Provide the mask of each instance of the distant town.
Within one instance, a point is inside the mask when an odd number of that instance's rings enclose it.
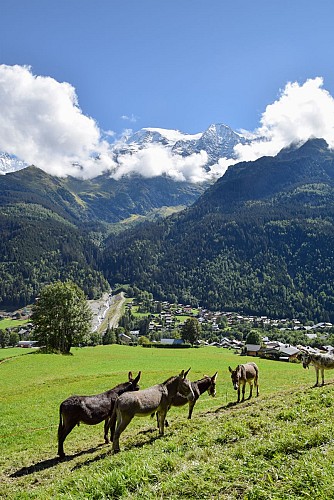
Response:
[[[145,343],[143,339],[152,345],[157,344],[173,346],[185,344],[181,334],[182,328],[189,318],[194,318],[200,326],[200,337],[196,341],[196,346],[214,346],[233,350],[237,353],[253,356],[257,356],[286,361],[292,360],[298,350],[298,345],[302,345],[315,352],[320,350],[334,353],[334,328],[331,323],[323,322],[312,324],[302,324],[298,319],[272,319],[266,316],[247,315],[234,312],[211,311],[182,304],[172,304],[166,301],[157,301],[145,296],[144,300],[140,298],[125,299],[125,312],[115,329],[117,333],[116,342],[127,344]],[[0,320],[13,320],[7,329],[5,335],[7,342],[2,341],[1,347],[8,345],[10,337],[10,344],[25,347],[31,347],[36,345],[33,336],[33,325],[29,320],[31,313],[31,308],[26,308],[11,313],[5,312],[0,312]],[[248,342],[249,335],[253,330],[260,333],[260,341],[255,343]],[[106,332],[101,331],[95,343],[104,343]],[[102,312],[95,308],[92,313],[96,316]],[[95,317],[92,324],[97,324]],[[109,299],[105,305],[111,304]]]

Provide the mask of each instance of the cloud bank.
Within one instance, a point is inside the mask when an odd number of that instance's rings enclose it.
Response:
[[[325,139],[331,148],[334,148],[334,99],[323,87],[323,79],[319,77],[308,80],[302,84],[296,82],[288,83],[282,91],[275,102],[267,106],[260,120],[260,126],[253,132],[242,131],[245,136],[252,137],[252,143],[235,147],[236,160],[221,158],[216,165],[212,165],[210,173],[206,171],[207,155],[204,151],[184,157],[159,144],[148,144],[145,148],[126,154],[118,154],[116,163],[113,146],[105,138],[110,137],[119,145],[113,131],[102,132],[94,119],[85,115],[80,108],[74,87],[66,82],[61,83],[50,77],[38,76],[34,75],[30,67],[0,65],[0,150],[16,156],[28,164],[33,164],[53,175],[62,176],[70,175],[85,178],[94,177],[106,171],[116,179],[136,173],[146,177],[166,175],[177,181],[200,182],[222,176],[225,172],[228,166],[239,161],[252,161],[264,155],[274,156],[283,148],[295,143],[301,143],[312,137],[320,137]],[[122,138],[117,140],[124,143],[129,131],[125,131]],[[135,117],[124,115],[124,119],[132,121]]]
[[[184,157],[174,154],[163,146],[157,144],[151,145],[133,154],[123,155],[118,158],[118,166],[112,175],[116,180],[123,176],[135,173],[142,175],[144,177],[153,177],[162,175],[166,175],[177,181],[186,181],[195,183],[207,180],[209,174],[205,171],[204,167],[208,160],[207,153],[203,151]]]
[[[261,126],[253,132],[255,140],[249,145],[238,145],[234,148],[238,156],[238,161],[252,161],[262,156],[274,156],[283,148],[295,143],[302,143],[311,138],[322,138],[326,140],[330,148],[334,148],[334,100],[327,90],[323,89],[323,80],[320,76],[313,79],[308,79],[303,85],[296,82],[287,84],[277,100],[272,104],[268,105],[261,118]]]
[[[101,171],[114,166],[109,151],[109,144],[102,139],[100,130],[93,119],[84,115],[79,107],[75,89],[68,83],[60,83],[52,78],[33,75],[30,67],[0,65],[0,150],[16,156],[28,164],[34,164],[53,175],[64,176],[69,174],[74,176],[91,177],[98,175]],[[100,160],[96,162],[95,157],[99,156]]]

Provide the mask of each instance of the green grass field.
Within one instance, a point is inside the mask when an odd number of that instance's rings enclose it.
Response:
[[[1,482],[0,497],[14,499],[105,499],[114,498],[131,499],[182,498],[257,499],[334,498],[334,439],[333,435],[334,399],[334,372],[327,372],[324,388],[311,388],[315,380],[314,370],[304,370],[299,364],[257,360],[260,372],[260,397],[235,405],[236,395],[231,383],[228,367],[251,359],[238,356],[230,351],[213,347],[181,350],[144,348],[113,345],[72,350],[73,356],[35,354],[13,357],[0,364],[1,390],[0,394]],[[154,419],[136,417],[120,437],[121,452],[113,456],[110,445],[103,445],[103,425],[76,427],[65,441],[66,460],[57,459],[57,432],[59,403],[71,394],[96,394],[127,380],[127,373],[142,371],[140,384],[143,389],[160,382],[190,367],[189,379],[195,380],[218,371],[216,399],[204,394],[196,404],[192,421],[187,421],[187,407],[171,409],[168,418],[170,425],[164,437],[158,438]]]
[[[21,320],[6,318],[1,320],[0,321],[0,329],[4,330],[7,328],[19,327],[24,325],[28,323],[30,321],[26,319],[25,320]]]

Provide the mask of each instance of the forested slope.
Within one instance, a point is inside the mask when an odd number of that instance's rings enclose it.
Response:
[[[275,158],[265,157],[254,162],[236,164],[190,208],[181,214],[156,224],[146,224],[111,241],[105,252],[103,270],[110,282],[127,282],[152,291],[159,298],[194,303],[199,302],[210,309],[239,310],[249,313],[266,314],[271,316],[334,321],[334,155],[322,140],[312,140],[301,147],[283,151]]]

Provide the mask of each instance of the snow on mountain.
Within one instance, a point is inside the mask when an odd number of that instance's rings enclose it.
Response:
[[[27,164],[20,160],[8,154],[3,152],[4,153],[0,153],[0,174],[4,174],[15,171],[20,170],[27,167]]]
[[[234,131],[229,127],[223,124],[212,124],[203,132],[195,134],[188,134],[177,130],[157,128],[144,128],[139,130],[127,137],[122,141],[111,145],[111,151],[116,162],[123,157],[132,156],[153,146],[159,146],[165,149],[168,153],[176,158],[184,158],[206,152],[208,160],[205,167],[209,172],[210,166],[217,163],[220,158],[236,159],[234,148],[237,144],[246,144],[252,141],[244,135]],[[25,163],[6,153],[0,153],[0,174],[16,171],[26,167]]]
[[[144,128],[136,132],[130,136],[121,144],[116,144],[113,150],[116,157],[120,155],[132,154],[138,151],[149,147],[153,145],[160,145],[168,149],[171,153],[185,157],[204,151],[208,154],[208,167],[218,162],[219,158],[236,159],[234,148],[237,144],[245,144],[250,143],[250,139],[243,135],[234,131],[229,127],[223,124],[212,124],[206,131],[195,134],[188,134],[175,130],[156,128]]]

